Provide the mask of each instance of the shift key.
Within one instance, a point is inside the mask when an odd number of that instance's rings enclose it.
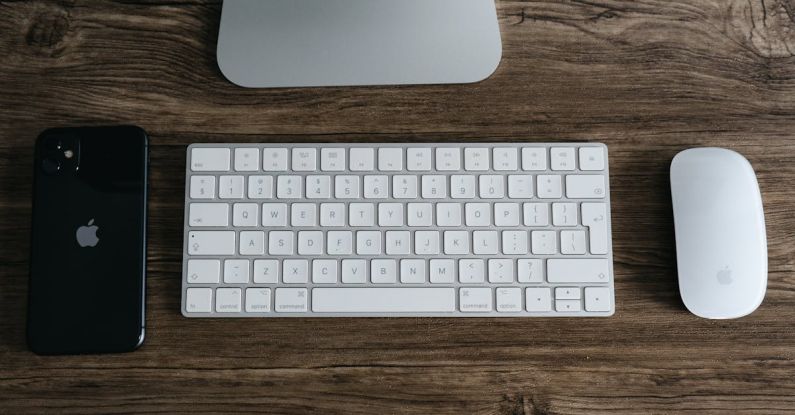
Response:
[[[596,258],[598,259],[549,259],[547,263],[547,278],[550,283],[607,283],[610,279],[608,259]]]
[[[189,232],[187,249],[189,255],[235,255],[235,231],[193,231]]]

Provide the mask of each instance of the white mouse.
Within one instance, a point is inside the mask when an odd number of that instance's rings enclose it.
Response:
[[[679,286],[683,302],[692,313],[703,318],[718,319],[738,318],[752,313],[761,303],[766,292],[768,267],[766,234],[762,200],[755,172],[747,159],[734,151],[718,148],[696,148],[683,151],[676,155],[671,164],[670,173],[674,217]]]

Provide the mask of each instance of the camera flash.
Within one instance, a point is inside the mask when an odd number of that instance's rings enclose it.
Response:
[[[73,151],[71,150],[65,150],[64,153],[65,158],[67,159],[71,159],[74,155]]]

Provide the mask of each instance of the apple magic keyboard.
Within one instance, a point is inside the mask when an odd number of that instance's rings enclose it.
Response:
[[[496,317],[609,316],[615,313],[607,146],[599,143],[515,143],[371,144],[193,144],[187,150],[182,289],[182,313],[188,317],[292,317],[387,316]]]

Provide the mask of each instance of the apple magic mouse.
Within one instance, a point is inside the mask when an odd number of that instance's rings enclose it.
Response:
[[[761,303],[766,292],[768,267],[766,234],[762,200],[755,172],[746,158],[736,152],[720,148],[695,148],[680,152],[674,157],[670,169],[670,176],[674,218],[679,287],[682,300],[691,313],[704,318],[717,319],[738,318],[752,313]]]

